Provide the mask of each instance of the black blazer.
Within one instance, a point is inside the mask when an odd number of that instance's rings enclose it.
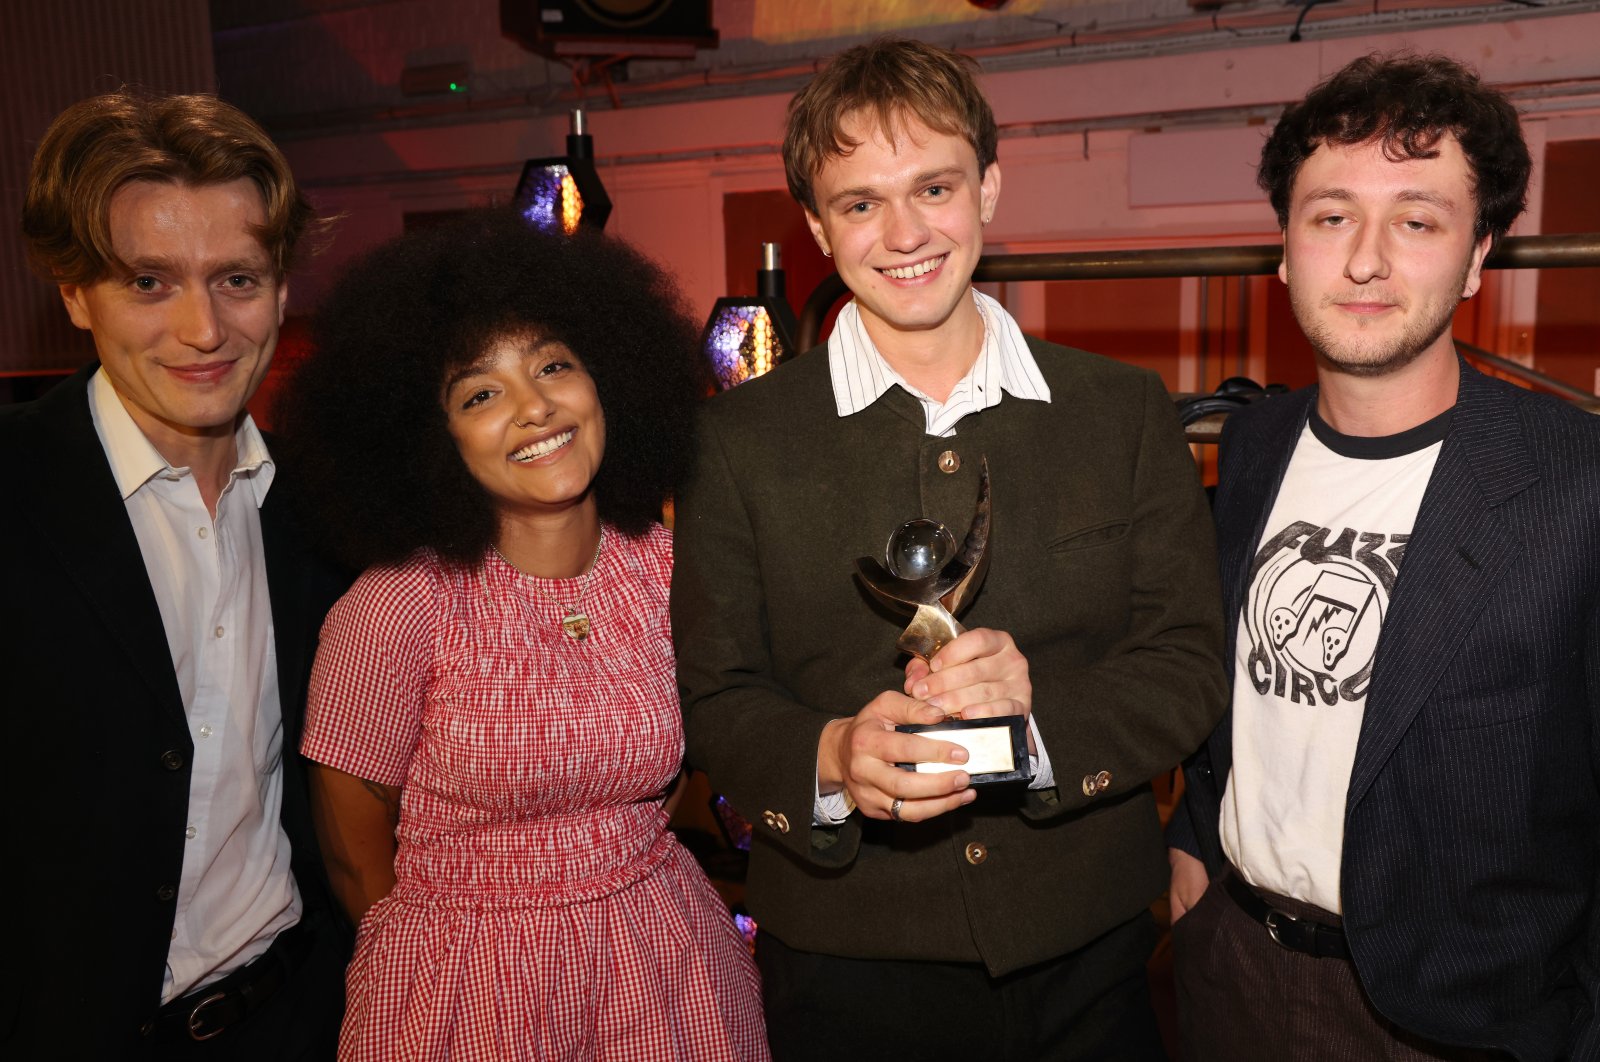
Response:
[[[1463,363],[1457,406],[1402,562],[1378,647],[1347,798],[1341,877],[1345,924],[1361,981],[1380,1012],[1403,1027],[1439,1041],[1507,1050],[1520,1059],[1600,1058],[1595,999],[1600,978],[1600,545],[1600,417],[1480,374]],[[1314,388],[1257,404],[1230,417],[1223,436],[1215,510],[1230,662],[1254,549],[1316,395]],[[1231,710],[1186,769],[1187,798],[1168,840],[1202,857],[1213,877],[1223,867],[1218,834],[1220,803],[1231,763]]]
[[[86,392],[92,365],[33,403],[0,409],[0,554],[4,597],[0,668],[10,758],[0,790],[7,856],[3,879],[11,925],[0,949],[0,1055],[10,1058],[118,1058],[136,1048],[139,1027],[158,1007],[185,841],[192,744],[158,608],[132,527],[90,418]],[[304,763],[298,753],[307,682],[322,618],[347,583],[340,572],[309,554],[285,508],[283,468],[261,512],[283,711],[283,823],[292,845],[292,867],[304,900],[307,926],[346,937],[329,892],[312,828]]]

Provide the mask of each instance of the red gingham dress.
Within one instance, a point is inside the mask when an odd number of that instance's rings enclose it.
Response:
[[[341,1062],[433,1060],[766,1060],[757,973],[722,901],[667,828],[661,795],[680,767],[682,736],[667,608],[672,539],[662,527],[633,539],[607,527],[598,562],[582,588],[581,607],[594,621],[587,641],[573,641],[559,626],[563,611],[531,587],[570,603],[579,580],[533,580],[490,553],[475,569],[447,565],[425,552],[400,567],[368,570],[329,614],[314,667],[302,751],[310,758],[366,780],[402,787],[395,889],[363,918],[347,980],[347,1005],[339,1051]]]

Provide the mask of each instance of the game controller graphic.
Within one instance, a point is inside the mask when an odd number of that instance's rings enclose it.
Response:
[[[1344,656],[1348,650],[1352,633],[1377,596],[1376,588],[1369,582],[1324,569],[1308,590],[1302,592],[1297,608],[1280,607],[1272,610],[1268,622],[1273,646],[1280,651],[1293,638],[1320,632],[1323,668],[1330,671]]]

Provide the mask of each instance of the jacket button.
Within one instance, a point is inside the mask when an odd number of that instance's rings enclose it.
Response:
[[[156,891],[156,898],[162,902],[167,902],[173,900],[176,895],[176,890],[174,886],[170,885],[162,885]]]
[[[777,817],[775,813],[769,809],[763,811],[762,818],[765,825],[774,830],[778,829]]]
[[[965,857],[969,864],[976,866],[986,861],[989,852],[983,843],[974,842],[968,844],[965,849]]]
[[[1112,782],[1112,775],[1107,771],[1101,770],[1095,777],[1097,789],[1102,792],[1109,788]]]
[[[160,760],[162,766],[169,771],[176,771],[181,769],[184,765],[184,757],[179,751],[175,750],[168,750],[161,755]]]
[[[780,833],[787,834],[790,830],[790,825],[785,813],[777,813],[775,817],[775,827]]]
[[[1083,794],[1087,797],[1095,797],[1098,793],[1098,784],[1095,775],[1085,775],[1082,781],[1081,786]]]
[[[961,463],[960,455],[952,450],[945,450],[938,456],[937,463],[941,473],[952,474],[959,470]]]

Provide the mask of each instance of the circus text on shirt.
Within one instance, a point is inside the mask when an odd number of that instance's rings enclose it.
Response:
[[[1371,676],[1374,654],[1409,534],[1388,534],[1345,527],[1338,531],[1305,521],[1294,521],[1264,541],[1253,561],[1245,607],[1245,622],[1251,647],[1247,659],[1249,677],[1258,694],[1313,707],[1364,701]]]

